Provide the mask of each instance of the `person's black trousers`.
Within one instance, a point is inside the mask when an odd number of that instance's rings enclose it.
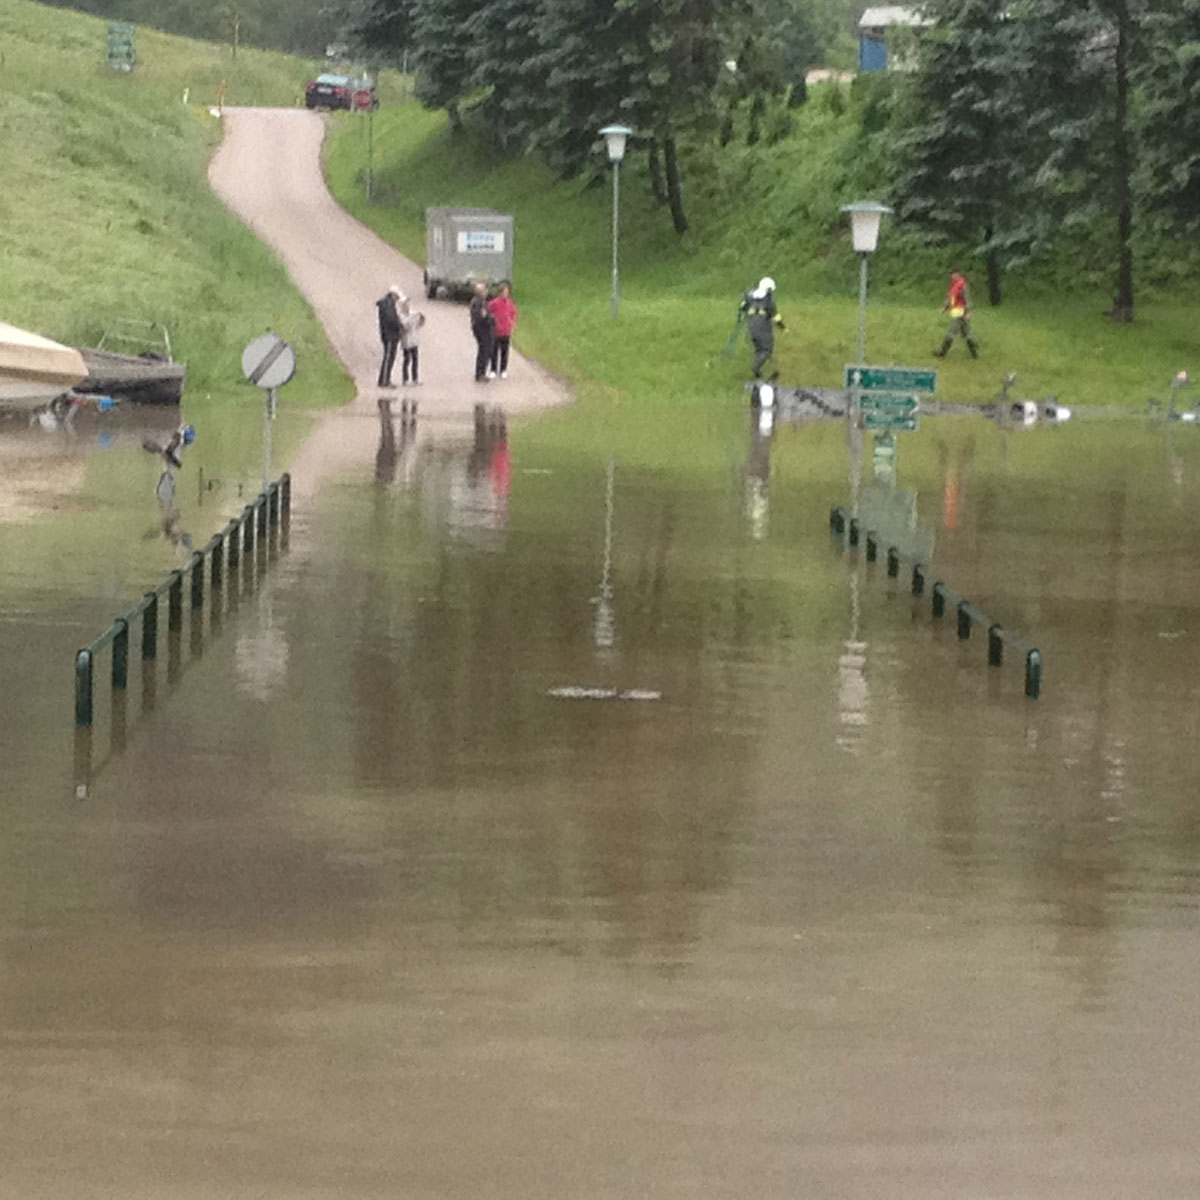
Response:
[[[412,347],[402,349],[402,381],[406,383],[411,379],[414,384],[418,379],[418,347]]]
[[[391,382],[391,377],[394,366],[399,340],[399,335],[392,337],[383,337],[383,351],[378,380],[378,386],[389,386]]]
[[[511,338],[507,336],[498,336],[494,337],[493,346],[490,358],[490,364],[492,371],[498,374],[507,371]]]
[[[477,352],[475,366],[475,376],[476,382],[485,379],[490,363],[493,337],[490,329],[473,330],[477,345]]]

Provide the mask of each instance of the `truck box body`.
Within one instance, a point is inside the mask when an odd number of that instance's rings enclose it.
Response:
[[[425,284],[427,297],[433,298],[442,290],[451,294],[469,293],[478,281],[492,285],[512,277],[513,219],[511,215],[480,207],[428,207],[426,211],[426,255]]]

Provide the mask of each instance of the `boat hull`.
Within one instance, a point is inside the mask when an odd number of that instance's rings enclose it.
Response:
[[[69,390],[86,377],[87,369],[80,351],[0,321],[0,406],[33,409]]]

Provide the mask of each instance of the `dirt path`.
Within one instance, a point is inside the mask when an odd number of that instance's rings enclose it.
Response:
[[[569,402],[571,390],[533,362],[514,352],[507,379],[478,385],[473,378],[475,348],[464,304],[425,300],[421,269],[340,208],[325,187],[320,156],[325,127],[321,116],[304,109],[226,108],[223,115],[225,134],[209,168],[209,183],[231,211],[276,252],[323,325],[332,348],[356,383],[355,400],[323,421],[291,466],[300,493],[314,490],[319,476],[338,466],[360,462],[368,468],[378,442],[378,399],[389,395],[397,413],[403,398],[418,399],[421,422],[464,421],[481,401],[517,414]],[[374,303],[395,282],[428,315],[420,346],[421,387],[382,391],[376,385],[380,349]]]

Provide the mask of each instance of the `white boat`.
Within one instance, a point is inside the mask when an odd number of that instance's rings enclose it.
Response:
[[[83,358],[78,350],[0,321],[0,407],[36,408],[69,390],[86,377],[88,372]]]

